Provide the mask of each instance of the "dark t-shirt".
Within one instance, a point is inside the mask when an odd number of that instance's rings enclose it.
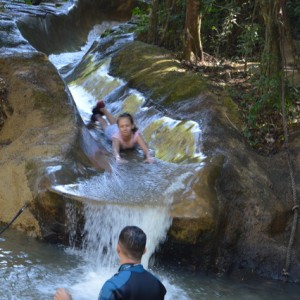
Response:
[[[142,264],[133,265],[135,264],[124,264],[119,268],[119,272],[107,281],[106,281],[101,290],[99,296],[98,300],[163,300],[166,293],[166,289],[159,279],[149,272],[143,268]]]

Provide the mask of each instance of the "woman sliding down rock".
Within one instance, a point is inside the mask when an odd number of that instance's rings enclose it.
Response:
[[[112,141],[113,149],[113,154],[115,158],[118,163],[124,163],[129,162],[121,157],[120,154],[120,150],[134,149],[138,145],[143,151],[146,158],[144,162],[151,163],[154,161],[149,152],[149,150],[143,138],[139,132],[134,122],[132,115],[128,113],[123,113],[116,119],[105,107],[104,101],[100,100],[92,111],[91,121],[96,122],[98,121],[101,125],[107,138]]]

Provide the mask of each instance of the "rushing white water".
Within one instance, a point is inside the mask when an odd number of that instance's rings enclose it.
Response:
[[[18,232],[8,229],[0,238],[0,300],[52,300],[57,287],[66,287],[73,294],[73,300],[96,300],[101,287],[105,280],[116,272],[116,268],[102,268],[96,272],[92,262],[92,256],[87,263],[86,258],[79,252],[71,249],[65,250],[56,246],[36,240]],[[153,270],[162,280],[167,289],[166,300],[197,300],[201,299],[212,300],[220,299],[227,300],[238,300],[242,299],[257,300],[271,299],[276,300],[299,300],[299,284],[290,284],[255,278],[231,278],[210,276],[184,270],[178,267],[173,269],[162,265]]]
[[[106,30],[110,28],[119,24],[119,22],[111,21],[112,22],[106,21],[94,26],[92,30],[90,32],[88,36],[86,44],[82,46],[80,50],[78,51],[70,52],[66,53],[54,54],[49,55],[49,59],[55,66],[58,70],[70,65],[70,66],[74,68],[80,61],[84,55],[89,49],[94,41],[99,38],[102,33]]]
[[[97,101],[92,93],[94,91],[88,92],[82,85],[77,85],[73,83],[68,86],[78,109],[83,120],[87,124],[90,120],[91,112]],[[100,89],[98,85],[98,89],[97,93],[99,100],[105,96],[109,96],[110,92],[114,92],[118,88],[124,85],[125,83],[124,81],[112,77],[108,74],[108,70],[110,59],[105,59],[102,65],[95,74],[96,79],[97,77],[97,82],[103,82]],[[112,111],[116,108],[116,101],[113,103],[106,103],[107,108]]]
[[[161,161],[151,165],[143,164],[138,156],[133,156],[128,164],[118,166],[114,161],[110,161],[111,172],[100,173],[87,180],[79,180],[70,184],[56,185],[53,190],[84,199],[84,234],[83,247],[81,251],[68,249],[69,254],[75,253],[80,255],[84,262],[84,268],[80,267],[83,274],[76,282],[68,286],[76,300],[96,299],[101,287],[106,280],[115,273],[118,267],[118,259],[116,250],[119,233],[124,226],[131,225],[138,226],[144,230],[147,236],[147,251],[143,258],[142,262],[145,267],[151,266],[151,257],[159,245],[165,238],[172,221],[169,212],[169,207],[177,193],[184,190],[192,179],[200,164],[180,165]],[[116,114],[125,109],[136,113],[136,122],[141,130],[155,121],[166,124],[171,129],[182,125],[187,127],[195,136],[195,142],[200,131],[196,122],[184,122],[164,117],[161,113],[142,106],[145,102],[145,97],[137,91],[132,89],[127,89],[126,93],[118,93],[127,83],[108,74],[110,59],[105,57],[101,63],[97,63],[97,68],[87,81],[85,78],[70,83],[69,88],[81,116],[85,124],[89,123],[92,109],[99,98],[105,98],[106,108]],[[49,57],[58,69],[64,68],[67,61],[70,66],[70,70],[77,64],[92,41],[91,38],[84,49],[79,53],[64,54]],[[168,291],[166,299],[189,299],[186,293],[179,287],[173,284],[170,278],[163,276],[162,280]],[[95,141],[101,141],[104,137],[96,131],[91,131],[83,137],[84,141],[82,145],[88,155],[93,155],[91,135]],[[68,205],[67,209],[69,221],[70,240],[72,244],[76,239],[76,212],[72,206]],[[201,153],[187,153],[191,156],[201,159]],[[92,33],[90,37],[96,37]]]
[[[170,205],[174,199],[180,198],[181,193],[185,191],[186,187],[192,184],[198,165],[180,166],[174,164],[158,162],[150,165],[142,163],[141,159],[134,159],[133,157],[129,163],[122,165],[117,165],[111,162],[112,171],[108,172],[100,173],[86,180],[79,180],[73,183],[53,186],[53,190],[78,198],[82,198],[100,203],[126,205],[133,206],[137,205],[150,206],[159,206],[161,207]]]
[[[67,251],[70,255],[76,254],[82,256],[83,264],[78,269],[78,276],[76,282],[70,285],[66,286],[72,293],[74,299],[82,300],[89,299],[96,299],[101,287],[108,278],[115,274],[118,268],[119,264],[116,248],[119,234],[122,228],[128,225],[133,225],[138,226],[143,229],[147,236],[146,253],[143,257],[142,262],[147,269],[150,257],[154,252],[156,247],[165,239],[166,233],[171,223],[171,219],[168,214],[167,208],[138,206],[132,207],[109,205],[96,205],[92,203],[85,203],[84,216],[85,220],[83,248],[81,250],[71,249]],[[68,207],[68,211],[70,234],[75,234],[73,225],[77,222],[75,212],[72,207]],[[168,280],[163,278],[164,284],[169,285]],[[181,288],[172,287],[178,292]],[[176,299],[170,294],[169,299]]]
[[[85,207],[85,233],[84,246],[87,257],[93,257],[93,263],[97,270],[105,267],[109,267],[113,268],[118,266],[118,259],[116,253],[117,242],[119,234],[122,228],[128,225],[134,225],[140,227],[147,234],[147,251],[143,258],[142,262],[145,267],[148,267],[148,262],[156,247],[165,239],[166,233],[169,228],[171,221],[171,219],[168,214],[168,208],[156,207],[150,207],[140,206],[132,207],[109,205],[96,206],[88,203]]]

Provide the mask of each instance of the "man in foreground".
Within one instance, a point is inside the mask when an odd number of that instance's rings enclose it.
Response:
[[[120,259],[120,267],[118,273],[105,282],[100,292],[98,300],[123,300],[127,299],[134,300],[163,300],[166,293],[166,289],[159,279],[142,267],[141,260],[143,255],[146,251],[146,234],[139,227],[133,226],[126,226],[120,233],[117,248],[117,252]],[[70,294],[63,289],[58,289],[54,297],[54,300],[68,300],[72,299]]]

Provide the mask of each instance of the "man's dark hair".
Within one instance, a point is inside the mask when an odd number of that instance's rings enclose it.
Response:
[[[126,252],[127,256],[137,260],[141,260],[141,258],[144,253],[145,248],[146,244],[146,235],[143,230],[136,226],[125,226],[120,233],[119,238],[119,243],[124,251]]]

